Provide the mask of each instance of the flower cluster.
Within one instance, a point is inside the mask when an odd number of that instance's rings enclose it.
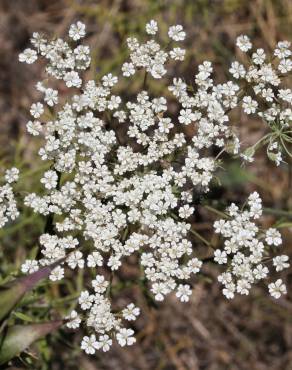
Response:
[[[0,229],[7,223],[11,220],[15,220],[19,216],[19,212],[17,208],[17,204],[14,192],[11,184],[17,181],[19,176],[19,170],[13,166],[11,169],[6,170],[5,177],[4,176],[5,181],[4,185],[0,186]]]
[[[70,46],[70,44],[62,39],[58,38],[49,42],[49,41],[40,34],[36,32],[32,36],[31,42],[35,49],[31,49],[29,48],[19,55],[19,61],[28,63],[29,64],[33,63],[38,59],[38,55],[44,57],[47,61],[46,73],[50,76],[64,80],[67,87],[80,87],[82,82],[78,73],[88,68],[91,60],[90,55],[90,50],[88,46],[79,45],[73,49]],[[85,36],[85,25],[79,21],[78,23],[71,26],[69,31],[69,35],[72,40],[76,41]],[[49,100],[48,94],[56,98],[51,100],[53,101],[58,99],[51,90],[48,93],[44,88],[44,92],[47,96],[47,100]],[[38,87],[42,92],[42,86]]]
[[[213,67],[209,61],[200,64],[191,89],[182,78],[174,78],[168,88],[177,101],[179,114],[175,117],[168,112],[168,100],[163,96],[153,96],[144,82],[142,90],[129,100],[113,93],[120,79],[132,76],[139,68],[157,80],[166,75],[169,60],[183,61],[185,51],[177,47],[169,50],[154,39],[158,31],[158,24],[153,20],[146,25],[146,33],[152,38],[144,43],[132,38],[128,38],[129,60],[123,64],[120,78],[108,72],[100,81],[83,79],[83,72],[90,66],[90,49],[77,43],[86,36],[85,25],[80,22],[71,25],[69,32],[70,43],[60,39],[49,41],[37,33],[33,34],[32,43],[35,49],[26,49],[19,57],[19,61],[31,64],[41,57],[47,61],[46,74],[63,82],[71,91],[66,102],[62,105],[57,91],[49,86],[49,80],[38,82],[37,89],[43,96],[43,100],[32,104],[30,111],[32,118],[27,124],[29,134],[43,136],[44,144],[39,151],[40,159],[51,161],[52,165],[40,180],[45,192],[41,195],[33,193],[26,196],[24,202],[36,212],[54,221],[49,230],[40,236],[41,258],[37,260],[28,260],[21,266],[24,273],[36,271],[39,267],[61,261],[49,276],[52,281],[62,280],[66,267],[73,269],[91,269],[90,276],[95,276],[91,283],[94,293],[87,289],[82,292],[78,301],[82,315],[74,309],[68,316],[68,327],[75,329],[84,323],[91,334],[83,338],[81,346],[89,355],[98,350],[108,351],[115,338],[121,346],[132,345],[135,341],[133,330],[125,327],[124,321],[135,320],[140,310],[132,303],[117,312],[112,307],[111,287],[114,279],[108,279],[108,270],[112,278],[129,256],[136,255],[144,276],[155,299],[161,301],[172,292],[183,302],[189,301],[194,277],[200,270],[202,263],[196,256],[196,251],[189,238],[191,230],[190,218],[195,210],[193,206],[193,191],[207,192],[217,167],[217,160],[210,154],[213,146],[236,155],[239,151],[239,141],[231,129],[228,112],[240,103],[240,85],[231,81],[217,85],[212,79]],[[230,253],[216,251],[216,262],[227,263],[227,254],[234,254],[234,274],[237,286],[231,280],[227,289],[229,298],[237,289],[248,290],[257,266],[260,275],[260,262],[265,252],[259,257],[255,236],[258,230],[248,218],[259,216],[261,203],[252,195],[250,211],[241,215],[238,208],[232,207],[238,228],[250,229],[249,235],[243,235],[237,251],[230,243]],[[183,41],[186,35],[181,25],[169,27],[168,36],[173,41]],[[244,248],[251,251],[251,275],[246,277],[239,260],[248,259],[245,252],[238,252]],[[279,256],[274,263],[277,269],[287,265],[286,256]],[[186,125],[192,125],[196,129],[193,137],[187,137],[184,131]],[[248,104],[250,112],[254,111],[255,103],[247,95],[242,104]],[[267,245],[277,238],[271,229],[267,234]],[[125,140],[120,141],[118,126],[125,130]],[[225,225],[224,236],[232,237],[233,233]],[[283,289],[277,281],[271,291]],[[241,67],[240,76],[245,77]]]
[[[276,271],[280,271],[289,267],[288,256],[282,255],[271,258],[272,246],[279,247],[282,243],[281,235],[277,229],[271,228],[265,232],[261,231],[254,221],[260,217],[262,213],[262,202],[257,192],[255,192],[248,197],[247,204],[244,210],[240,210],[233,202],[227,209],[228,220],[221,219],[214,223],[215,232],[220,234],[225,238],[223,250],[217,249],[214,252],[214,261],[221,265],[226,265],[226,271],[218,276],[218,281],[224,286],[223,293],[228,299],[234,298],[235,294],[248,295],[253,284],[268,277],[269,271],[268,265],[271,261]],[[286,294],[286,287],[280,278],[274,283],[269,284],[269,292],[273,297],[278,298],[283,294]]]
[[[93,328],[94,332],[99,334],[98,339],[94,333],[90,337],[86,336],[82,339],[81,348],[88,354],[94,354],[96,350],[102,350],[105,352],[109,350],[112,344],[112,338],[114,335],[120,346],[130,346],[136,342],[136,338],[133,336],[134,332],[132,329],[128,329],[122,326],[122,321],[134,321],[140,315],[140,309],[132,303],[128,304],[123,310],[117,313],[111,312],[111,303],[108,297],[106,296],[109,288],[109,284],[102,275],[97,275],[91,283],[95,293],[91,294],[87,291],[82,291],[79,299],[79,303],[82,310],[88,312],[86,323],[89,328]],[[74,309],[67,318],[68,320],[67,327],[75,329],[80,326],[81,320],[77,312]]]
[[[167,71],[165,65],[169,59],[177,60],[181,61],[184,60],[185,50],[175,46],[172,50],[168,51],[163,50],[158,42],[153,39],[149,40],[145,43],[140,44],[136,38],[127,38],[127,44],[130,51],[130,61],[123,64],[122,71],[124,76],[129,77],[135,74],[136,70],[143,69],[153,77],[153,78],[158,79],[165,75]],[[186,35],[181,25],[169,27],[168,35],[171,40],[176,41],[183,41]],[[146,25],[146,32],[150,35],[155,36],[158,31],[158,26],[156,21],[152,20]]]
[[[291,108],[292,102],[292,91],[284,85],[285,79],[292,70],[292,62],[291,57],[292,53],[290,49],[291,43],[287,41],[281,41],[277,44],[272,57],[267,56],[264,49],[260,48],[252,51],[252,44],[246,34],[237,38],[237,45],[242,52],[250,54],[251,66],[245,66],[237,61],[233,62],[229,71],[242,88],[243,95],[242,100],[242,107],[245,113],[258,115],[270,127],[271,132],[265,136],[257,143],[247,150],[242,156],[245,160],[252,161],[255,150],[259,145],[263,143],[267,144],[267,154],[269,158],[279,165],[283,159],[282,150],[287,155],[291,157],[291,153],[286,145],[291,142],[292,112]]]

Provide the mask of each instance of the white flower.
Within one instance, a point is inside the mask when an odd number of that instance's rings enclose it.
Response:
[[[183,49],[177,47],[173,49],[170,52],[170,57],[175,60],[182,61],[184,60],[185,55],[186,51]]]
[[[257,49],[255,53],[252,54],[252,59],[254,63],[254,64],[258,65],[262,65],[264,63],[266,56],[264,50],[260,48],[261,49]]]
[[[253,273],[255,278],[259,280],[263,279],[267,277],[269,271],[267,267],[262,265],[258,265],[254,270]]]
[[[26,126],[28,133],[29,133],[34,136],[38,136],[42,130],[42,126],[40,122],[38,121],[28,121],[26,125]]]
[[[191,123],[196,120],[197,117],[196,117],[195,113],[192,112],[191,109],[182,109],[181,111],[180,109],[180,114],[179,119],[178,117],[180,123],[187,125]]]
[[[186,219],[190,217],[194,212],[194,207],[190,207],[189,205],[184,205],[184,206],[179,208],[179,216],[184,219]]]
[[[70,71],[72,72],[67,72],[64,77],[64,81],[65,81],[67,87],[77,87],[77,88],[81,87],[82,81],[79,76],[77,72],[75,71]]]
[[[120,257],[118,256],[111,256],[108,261],[108,264],[107,264],[111,269],[111,270],[115,271],[113,270],[118,270],[118,269],[121,265]]]
[[[217,248],[214,252],[214,261],[218,263],[219,264],[226,264],[227,262],[227,255],[225,251],[222,251],[218,249]]]
[[[174,25],[176,26],[171,26],[168,31],[168,36],[175,41],[183,41],[185,38],[186,34],[183,30],[183,29],[182,25]]]
[[[127,306],[122,312],[123,316],[126,320],[131,321],[136,320],[137,316],[139,316],[140,312],[140,309],[137,307],[132,303],[128,305]]]
[[[136,342],[136,338],[132,336],[134,333],[135,332],[131,329],[130,329],[123,328],[119,330],[116,336],[117,340],[121,347],[123,347],[127,345],[129,346],[134,344]]]
[[[19,170],[15,167],[10,168],[12,169],[7,169],[5,172],[5,180],[10,184],[16,182],[19,178]]]
[[[118,79],[116,76],[114,76],[110,73],[102,77],[103,86],[108,87],[113,87],[116,83],[117,85]]]
[[[236,44],[239,48],[241,50],[244,52],[246,52],[252,48],[252,45],[248,36],[246,35],[239,35],[236,40]]]
[[[284,293],[284,295],[288,293],[287,292],[286,286],[283,282],[282,279],[278,279],[277,281],[268,285],[270,295],[276,299],[279,299]]]
[[[225,297],[230,300],[231,299],[233,299],[235,295],[234,292],[235,294],[235,285],[231,283],[231,284],[226,285],[225,288],[223,288],[222,292]]]
[[[30,274],[35,272],[39,269],[38,262],[34,260],[26,260],[21,266],[21,271],[24,273],[28,273]]]
[[[248,295],[250,290],[251,286],[248,280],[244,279],[239,279],[241,280],[238,280],[236,289],[239,294],[244,295]]]
[[[245,70],[244,66],[236,61],[231,64],[231,69],[230,67],[229,71],[235,79],[244,78],[246,74],[246,70]]]
[[[69,316],[68,316],[64,319],[68,320],[67,324],[66,325],[68,328],[75,329],[79,327],[81,322],[81,320],[78,314],[75,310],[72,310]]]
[[[98,340],[97,347],[98,349],[102,349],[104,353],[105,352],[109,351],[111,346],[112,346],[112,340],[109,336],[105,334],[106,335],[101,335]]]
[[[164,284],[162,283],[154,283],[152,286],[152,291],[155,295],[155,300],[159,301],[163,301],[165,297],[164,297],[167,292],[167,290]]]
[[[277,272],[281,271],[289,267],[290,265],[289,261],[289,257],[286,255],[281,255],[273,258],[273,264],[275,267]]]
[[[249,96],[245,96],[244,98],[243,96],[243,101],[242,106],[246,114],[251,114],[256,112],[256,109],[258,105],[258,103]]]
[[[49,170],[44,173],[44,177],[40,180],[43,185],[44,183],[45,188],[50,190],[56,188],[58,179],[58,176],[56,172],[52,170]]]
[[[80,251],[76,251],[72,253],[68,256],[67,261],[69,267],[73,269],[74,269],[78,266],[79,268],[83,268],[85,263],[84,258],[83,260],[83,255]]]
[[[35,118],[39,118],[43,113],[44,112],[44,108],[42,103],[38,102],[39,103],[32,104],[30,111],[31,115]]]
[[[105,280],[104,276],[100,275],[97,275],[93,281],[92,279],[92,286],[94,289],[96,293],[103,294],[106,290],[109,284],[109,282]]]
[[[133,64],[131,63],[124,63],[122,66],[122,68],[123,76],[127,77],[131,77],[130,76],[135,74],[135,69]]]
[[[81,292],[81,293],[78,301],[82,309],[85,310],[89,309],[92,305],[93,299],[94,297],[91,295],[90,295],[88,291],[85,291]]]
[[[193,272],[194,274],[199,272],[201,268],[203,263],[197,258],[192,258],[192,259],[188,261],[187,265],[191,270],[192,274]]]
[[[93,333],[90,337],[86,336],[83,337],[81,344],[81,349],[82,349],[88,354],[93,355],[96,351],[96,349],[99,349],[99,345],[94,334]]]
[[[182,302],[187,302],[189,301],[189,297],[192,293],[192,292],[189,285],[184,285],[180,284],[177,289],[176,295],[180,300]]]
[[[85,24],[81,23],[83,22],[78,21],[76,24],[72,24],[70,27],[69,32],[69,37],[76,41],[86,36],[85,28]]]
[[[23,52],[19,54],[19,60],[20,62],[24,62],[28,64],[30,64],[34,63],[37,59],[37,52],[35,50],[28,48],[23,51]]]
[[[292,90],[290,89],[279,89],[278,97],[283,100],[288,102],[288,103],[292,104]]]
[[[265,239],[268,245],[273,245],[278,246],[282,244],[282,240],[280,232],[278,230],[273,228],[269,228],[266,232],[266,235]]]
[[[49,89],[45,89],[45,95],[44,100],[47,104],[49,106],[53,106],[58,103],[58,91],[51,88],[47,88]]]
[[[285,59],[281,60],[278,66],[278,70],[282,73],[284,74],[290,72],[292,69],[292,61],[289,59]]]
[[[102,266],[103,262],[103,258],[99,252],[93,252],[92,254],[88,255],[87,260],[87,266],[90,267]]]
[[[63,279],[64,275],[64,268],[60,267],[62,266],[56,266],[58,267],[54,268],[49,277],[50,279],[50,280],[54,281],[58,281]]]
[[[158,30],[158,26],[156,21],[152,20],[150,20],[146,25],[146,30],[147,34],[151,35],[155,35],[156,34]]]
[[[280,41],[279,43],[278,41],[277,47],[274,51],[274,55],[278,57],[280,59],[284,59],[290,57],[292,53],[289,49],[291,45],[292,44],[288,41]]]

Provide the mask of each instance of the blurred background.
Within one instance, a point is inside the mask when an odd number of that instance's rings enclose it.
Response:
[[[121,65],[127,57],[125,41],[129,35],[143,36],[146,22],[152,19],[158,20],[162,39],[166,37],[168,25],[183,24],[188,36],[186,41],[187,57],[185,61],[171,70],[169,74],[177,74],[192,82],[198,64],[205,60],[213,61],[218,82],[224,81],[228,75],[228,66],[236,56],[234,45],[237,34],[246,33],[251,37],[255,45],[271,51],[278,40],[291,39],[292,13],[292,2],[288,0],[56,0],[0,0],[0,167],[15,165],[22,170],[20,189],[38,191],[41,173],[49,165],[40,162],[36,155],[41,142],[26,135],[24,127],[29,117],[29,107],[38,97],[33,85],[44,76],[41,63],[29,66],[18,63],[18,53],[29,46],[29,37],[35,30],[50,35],[65,36],[70,24],[78,19],[86,23],[88,32],[86,43],[92,47],[93,64],[89,74],[100,76],[109,72],[118,73]],[[225,300],[216,281],[216,267],[207,264],[204,269],[204,276],[196,286],[190,304],[183,304],[171,296],[157,308],[150,306],[138,287],[125,288],[119,300],[123,300],[125,296],[135,301],[142,309],[142,314],[135,328],[138,332],[136,346],[124,349],[114,345],[112,352],[92,357],[81,354],[79,348],[81,333],[70,333],[64,330],[39,342],[26,354],[18,359],[10,369],[18,368],[66,370],[182,370],[186,369],[195,370],[292,370],[292,274],[288,270],[282,274],[288,285],[288,296],[278,301],[269,298],[264,287],[255,288],[249,297],[238,297],[231,302]],[[214,185],[208,199],[214,207],[222,208],[231,201],[243,203],[248,193],[254,190],[259,192],[267,208],[263,222],[266,228],[277,221],[285,222],[287,227],[282,229],[284,241],[283,253],[292,256],[291,244],[292,240],[291,166],[284,164],[278,169],[268,160],[264,152],[258,154],[255,164],[244,167],[232,160],[218,175],[218,186]],[[25,258],[32,257],[36,251],[37,236],[43,231],[44,220],[26,209],[18,222],[0,230],[0,278],[16,273]],[[41,301],[23,302],[24,312],[34,321],[63,315],[63,304],[74,305],[75,291],[83,287],[83,276],[78,274],[75,287],[68,279],[63,286],[56,284],[39,287],[43,296]],[[233,118],[240,136],[244,137],[246,146],[254,143],[266,132],[263,123],[235,112]],[[215,216],[201,209],[199,199],[193,227],[208,239],[212,239],[212,226]],[[121,279],[128,279],[137,273],[134,262],[129,262],[121,273]],[[134,84],[121,85],[131,97],[139,88]],[[151,85],[153,94],[159,94],[159,83]],[[213,244],[220,242],[213,236]],[[64,292],[68,298],[64,304]]]

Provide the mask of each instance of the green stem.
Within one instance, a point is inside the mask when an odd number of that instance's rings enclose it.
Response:
[[[148,73],[149,72],[145,71],[143,82],[143,86],[142,88],[144,91],[147,87],[147,81]]]
[[[210,206],[206,205],[202,206],[211,212],[216,214],[220,216],[220,217],[224,217],[225,218],[229,216],[223,212],[220,211]]]
[[[292,211],[288,211],[276,209],[270,208],[265,208],[263,209],[264,213],[265,213],[274,215],[279,216],[287,217],[288,219],[292,219]]]
[[[212,247],[210,248],[215,249],[215,247],[208,241],[197,232],[195,230],[191,229],[188,231],[195,236],[195,237],[201,241],[206,245],[209,247]]]

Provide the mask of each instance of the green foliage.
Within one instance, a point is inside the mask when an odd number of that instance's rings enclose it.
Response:
[[[0,349],[0,366],[8,362],[8,361],[16,356],[27,348],[35,341],[40,338],[57,329],[62,325],[63,321],[54,321],[56,322],[51,322],[39,324],[25,325],[16,325],[9,328],[5,333]]]
[[[17,355],[31,345],[34,341],[56,329],[62,325],[62,321],[34,324],[24,326],[20,325],[9,325],[6,327],[7,323],[10,319],[12,310],[20,303],[25,294],[35,287],[40,281],[48,276],[56,265],[56,264],[43,268],[27,276],[16,279],[0,287],[0,300],[1,304],[0,309],[0,323],[1,327],[0,336],[0,365],[5,363]],[[32,322],[35,320],[28,315],[21,312],[13,312],[13,316],[25,322]]]

